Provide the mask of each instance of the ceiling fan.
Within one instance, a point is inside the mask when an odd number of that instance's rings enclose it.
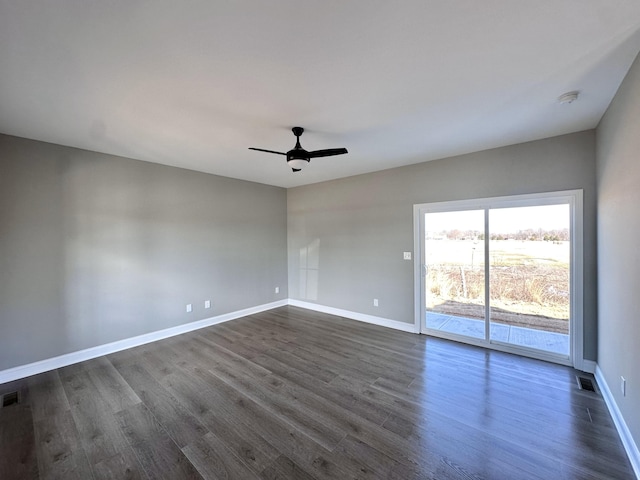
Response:
[[[312,151],[307,151],[301,147],[299,138],[305,130],[301,127],[293,127],[292,130],[297,139],[294,148],[285,153],[271,150],[249,147],[249,149],[264,152],[282,155],[286,155],[288,165],[292,168],[293,172],[298,172],[309,163],[311,158],[325,157],[339,155],[348,153],[347,148],[341,148],[327,149]]]

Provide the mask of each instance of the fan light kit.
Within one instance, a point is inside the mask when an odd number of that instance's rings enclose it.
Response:
[[[293,127],[292,131],[296,138],[296,143],[293,149],[285,153],[271,150],[249,147],[249,149],[264,152],[282,155],[286,156],[287,164],[291,167],[293,172],[297,172],[301,170],[309,163],[311,158],[325,157],[339,155],[348,153],[347,148],[339,148],[311,151],[307,151],[300,146],[300,137],[305,130],[301,127]]]

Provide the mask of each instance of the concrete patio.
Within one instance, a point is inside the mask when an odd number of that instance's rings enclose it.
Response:
[[[491,322],[491,339],[496,341],[569,356],[569,335],[516,326],[512,326]],[[427,311],[426,322],[428,328],[475,338],[485,339],[485,322],[481,320]]]

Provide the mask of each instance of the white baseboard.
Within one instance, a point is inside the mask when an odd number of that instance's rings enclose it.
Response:
[[[384,318],[293,299],[287,299],[253,307],[150,333],[62,355],[52,358],[0,371],[0,384],[5,383],[102,356],[221,323],[279,307],[289,305],[369,323],[411,333],[419,333],[415,325]],[[636,477],[640,480],[640,452],[628,428],[602,373],[597,363],[590,360],[583,360],[583,371],[594,373],[597,382],[634,470]]]
[[[116,352],[192,331],[268,310],[289,304],[287,299],[228,313],[194,322],[173,327],[110,343],[62,355],[52,358],[0,371],[0,384],[30,376]]]
[[[637,478],[640,479],[640,452],[635,442],[617,405],[603,374],[598,365],[596,365],[595,372],[595,377],[606,404],[612,417],[619,435],[621,439]]]
[[[336,308],[298,300],[289,299],[289,305],[338,316],[386,327],[411,333],[419,333],[416,329],[415,325],[385,318]]]

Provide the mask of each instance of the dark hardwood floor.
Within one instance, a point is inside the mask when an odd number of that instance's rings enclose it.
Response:
[[[526,358],[387,329],[293,307],[284,307],[103,357],[0,386],[0,394],[18,390],[20,403],[0,409],[0,479],[136,479],[140,478],[309,479],[635,479],[606,406],[598,393],[578,390],[575,370]]]

